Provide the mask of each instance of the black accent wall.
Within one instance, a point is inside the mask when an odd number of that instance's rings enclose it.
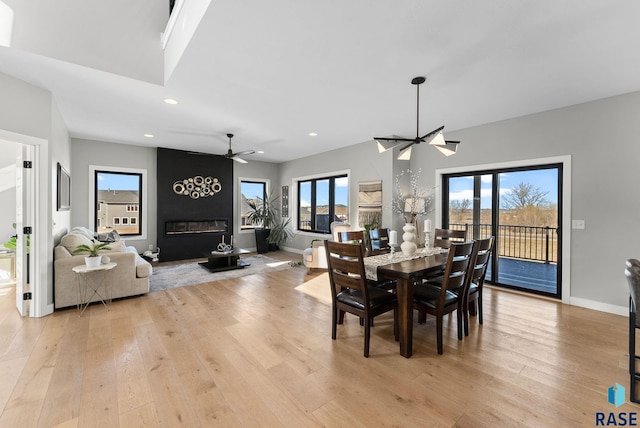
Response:
[[[233,161],[222,156],[194,153],[173,149],[157,148],[157,237],[161,261],[171,261],[205,257],[208,251],[214,250],[225,235],[225,242],[229,243],[233,228]],[[181,234],[165,234],[165,222],[217,221],[226,220],[229,228],[226,233],[220,232],[189,233]],[[177,194],[174,189],[179,190],[190,194]]]

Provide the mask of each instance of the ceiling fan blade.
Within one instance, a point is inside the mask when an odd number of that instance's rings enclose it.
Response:
[[[414,139],[402,138],[398,137],[392,138],[394,137],[374,137],[374,140],[377,141],[414,141]]]
[[[250,155],[255,153],[255,151],[253,150],[245,150],[247,151],[243,151],[235,153],[234,156]]]
[[[241,158],[236,155],[232,156],[229,158],[239,163],[245,164],[248,163],[247,161]]]

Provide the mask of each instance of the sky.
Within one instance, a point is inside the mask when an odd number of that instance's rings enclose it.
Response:
[[[532,183],[535,187],[547,192],[546,198],[548,202],[558,204],[558,194],[557,189],[558,171],[556,168],[535,170],[505,172],[499,174],[500,186],[500,194],[508,193],[521,182],[528,183]],[[450,200],[456,200],[473,199],[473,176],[466,176],[464,177],[455,177],[450,180],[450,191],[449,196]],[[491,208],[491,202],[492,174],[482,176],[481,193],[481,208]]]
[[[127,174],[107,173],[97,172],[98,190],[139,190],[140,184],[139,180],[141,176],[137,175]]]

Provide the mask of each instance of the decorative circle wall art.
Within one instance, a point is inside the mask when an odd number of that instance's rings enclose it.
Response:
[[[219,180],[210,176],[204,177],[200,175],[184,179],[182,180],[178,180],[173,183],[173,192],[179,195],[188,196],[193,199],[198,199],[202,197],[209,197],[214,195],[222,190],[222,186]]]

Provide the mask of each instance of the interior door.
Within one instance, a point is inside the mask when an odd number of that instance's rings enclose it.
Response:
[[[17,235],[16,262],[16,306],[19,313],[23,316],[28,315],[28,300],[24,299],[24,294],[31,291],[30,281],[33,277],[32,273],[33,269],[33,263],[30,263],[29,257],[33,249],[30,248],[31,238],[29,233],[25,233],[25,227],[31,227],[34,223],[34,206],[35,198],[33,170],[33,146],[23,145],[17,148],[16,165],[16,231]]]

